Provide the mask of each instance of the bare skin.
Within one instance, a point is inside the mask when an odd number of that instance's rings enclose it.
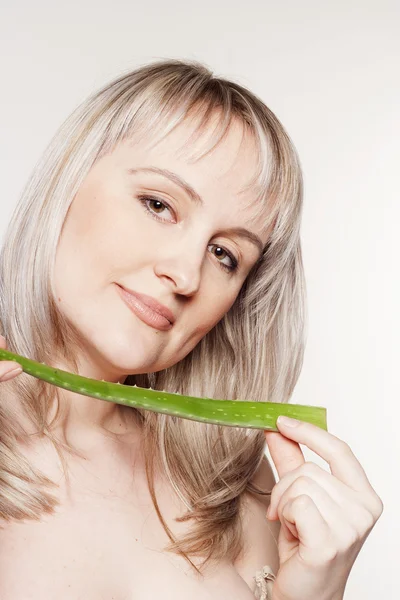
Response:
[[[148,489],[140,447],[140,438],[129,433],[119,435],[99,433],[83,438],[81,446],[87,458],[86,462],[77,458],[69,459],[71,486],[67,489],[59,459],[52,445],[43,439],[23,451],[30,462],[60,485],[59,494],[61,505],[53,516],[42,517],[40,522],[1,523],[4,528],[0,533],[0,575],[2,600],[37,600],[45,598],[101,600],[105,599],[122,600],[163,598],[206,600],[228,598],[239,600],[252,600],[255,596],[241,575],[246,572],[246,580],[265,564],[248,564],[241,558],[237,565],[221,561],[216,569],[212,567],[206,571],[203,578],[197,575],[184,559],[174,554],[161,551],[169,541],[157,517]],[[255,542],[260,533],[260,523],[263,527],[264,545],[270,545],[270,550],[265,553],[265,561],[277,571],[276,547],[277,525],[268,526],[265,518],[266,506],[249,497],[249,513],[246,519],[249,535]],[[166,480],[156,478],[156,491],[161,510],[171,530],[177,535],[185,531],[189,524],[175,522],[174,518],[184,512],[184,508]],[[14,363],[0,362],[0,380],[14,368]],[[264,469],[263,478],[258,484],[272,487],[273,475]],[[6,341],[0,337],[0,347],[6,348]],[[13,372],[11,379],[19,374]]]

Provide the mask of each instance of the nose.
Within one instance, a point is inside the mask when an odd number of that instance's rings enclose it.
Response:
[[[199,248],[199,252],[187,252],[187,243],[185,249],[176,247],[172,256],[164,256],[156,262],[154,269],[155,274],[166,282],[166,284],[171,286],[173,293],[189,296],[193,296],[199,290],[201,279],[201,273],[204,255],[204,250]]]

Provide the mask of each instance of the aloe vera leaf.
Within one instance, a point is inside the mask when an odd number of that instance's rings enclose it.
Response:
[[[59,387],[84,395],[132,407],[137,407],[182,418],[203,422],[220,425],[278,431],[276,421],[279,415],[284,415],[311,423],[327,431],[326,409],[322,407],[293,404],[286,404],[267,402],[257,402],[238,400],[223,400],[194,397],[168,392],[113,383],[88,378],[51,367],[0,348],[0,360],[10,360],[19,363],[25,373]]]

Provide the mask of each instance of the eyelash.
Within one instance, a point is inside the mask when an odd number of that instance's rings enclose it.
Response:
[[[163,201],[158,198],[146,195],[140,195],[142,196],[137,196],[137,198],[141,204],[144,210],[152,216],[156,220],[160,222],[165,222],[165,220],[158,217],[157,214],[150,210],[147,204],[149,201],[159,202],[169,210],[172,211],[171,207],[164,201]],[[212,245],[222,249],[225,252],[232,262],[232,266],[229,266],[219,261],[218,262],[222,269],[230,273],[232,273],[236,271],[238,267],[238,262],[234,256],[227,250],[223,247],[215,244]]]

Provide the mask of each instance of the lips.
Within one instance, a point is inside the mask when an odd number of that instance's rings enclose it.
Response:
[[[117,284],[122,290],[138,300],[143,304],[169,321],[171,325],[176,321],[175,316],[169,308],[162,304],[152,297],[144,294],[140,294],[121,285]]]

